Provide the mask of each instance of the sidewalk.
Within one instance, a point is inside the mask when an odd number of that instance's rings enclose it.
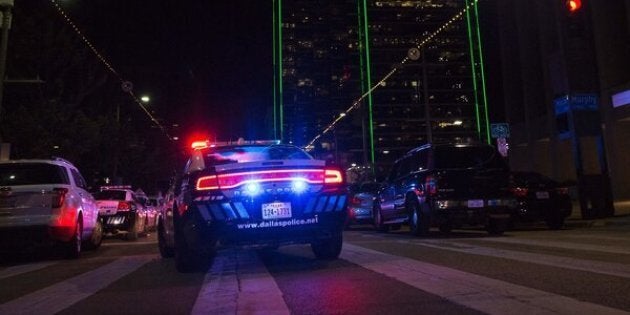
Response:
[[[574,202],[572,214],[565,222],[565,227],[591,227],[614,226],[621,226],[630,225],[630,200],[623,201],[618,201],[614,203],[614,216],[610,217],[586,220],[581,218],[581,212],[579,204],[580,203]]]

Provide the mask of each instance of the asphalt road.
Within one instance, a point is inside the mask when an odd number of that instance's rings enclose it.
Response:
[[[309,246],[287,246],[275,251],[259,251],[251,249],[226,249],[220,251],[207,272],[181,274],[176,272],[173,259],[160,259],[154,235],[131,242],[108,238],[98,251],[84,253],[79,260],[64,260],[49,254],[32,254],[0,263],[0,314],[296,314],[615,314],[630,314],[630,228],[623,224],[552,231],[536,227],[507,232],[503,237],[490,237],[483,231],[459,230],[447,236],[434,231],[426,238],[413,238],[403,230],[384,234],[363,226],[344,233],[345,243],[341,259],[333,261],[315,260]]]

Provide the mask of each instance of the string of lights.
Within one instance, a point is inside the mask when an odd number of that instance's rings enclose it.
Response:
[[[51,0],[51,2],[65,21],[75,32],[84,43],[93,53],[102,64],[120,81],[124,91],[131,97],[135,104],[139,106],[145,114],[149,117],[150,121],[156,125],[169,140],[174,140],[174,138],[169,135],[166,129],[146,107],[134,93],[129,82],[123,79],[123,78],[97,49],[63,9],[56,0]],[[128,85],[128,89],[124,87]]]
[[[421,50],[432,40],[438,35],[444,31],[455,22],[463,18],[464,15],[477,4],[479,0],[473,0],[449,20],[428,36],[418,43],[416,47],[410,49],[408,56],[402,59],[402,61],[394,66],[391,71],[375,84],[366,92],[353,102],[351,106],[334,119],[325,129],[311,140],[305,147],[308,150],[313,149],[315,142],[335,127],[338,122],[347,117],[349,113],[358,108],[363,100],[371,94],[375,90],[382,85],[393,75],[397,72],[399,68],[410,60],[411,60],[409,56],[413,54],[419,56],[418,52],[412,52],[414,49]]]

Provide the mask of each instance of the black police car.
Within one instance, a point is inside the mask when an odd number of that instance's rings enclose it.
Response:
[[[166,207],[166,212],[161,215],[158,225],[158,240],[161,254],[166,257],[175,256],[177,270],[184,272],[196,270],[215,252],[218,246],[243,245],[275,248],[284,244],[309,243],[316,257],[320,259],[337,259],[342,247],[342,232],[347,213],[346,206],[347,202],[345,180],[340,169],[328,166],[325,162],[313,159],[308,153],[297,147],[276,142],[255,141],[251,142],[240,141],[236,143],[211,144],[207,143],[197,143],[186,165],[181,178],[175,188],[175,199],[172,207]]]
[[[412,150],[395,162],[383,188],[379,192],[375,202],[374,219],[376,228],[381,231],[386,231],[403,223],[409,223],[411,234],[418,235],[427,234],[431,226],[438,226],[443,233],[464,225],[475,226],[484,226],[490,234],[502,234],[508,226],[511,210],[516,206],[516,202],[510,191],[509,183],[510,175],[507,164],[491,145],[479,144],[428,144]]]

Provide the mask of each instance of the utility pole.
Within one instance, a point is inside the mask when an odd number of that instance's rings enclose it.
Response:
[[[0,116],[2,113],[2,107],[4,87],[4,82],[6,71],[6,59],[8,44],[9,30],[11,26],[12,14],[12,9],[14,4],[14,0],[0,0],[0,9],[2,12],[2,29],[0,41],[1,41],[0,46]]]
[[[8,44],[9,29],[10,29],[12,17],[12,9],[14,5],[14,0],[0,0],[0,9],[2,13],[2,25],[0,48],[0,124],[2,120],[2,113],[3,109],[2,106],[3,102],[4,84],[6,69],[6,59]],[[0,131],[0,144],[2,141],[2,135]]]

